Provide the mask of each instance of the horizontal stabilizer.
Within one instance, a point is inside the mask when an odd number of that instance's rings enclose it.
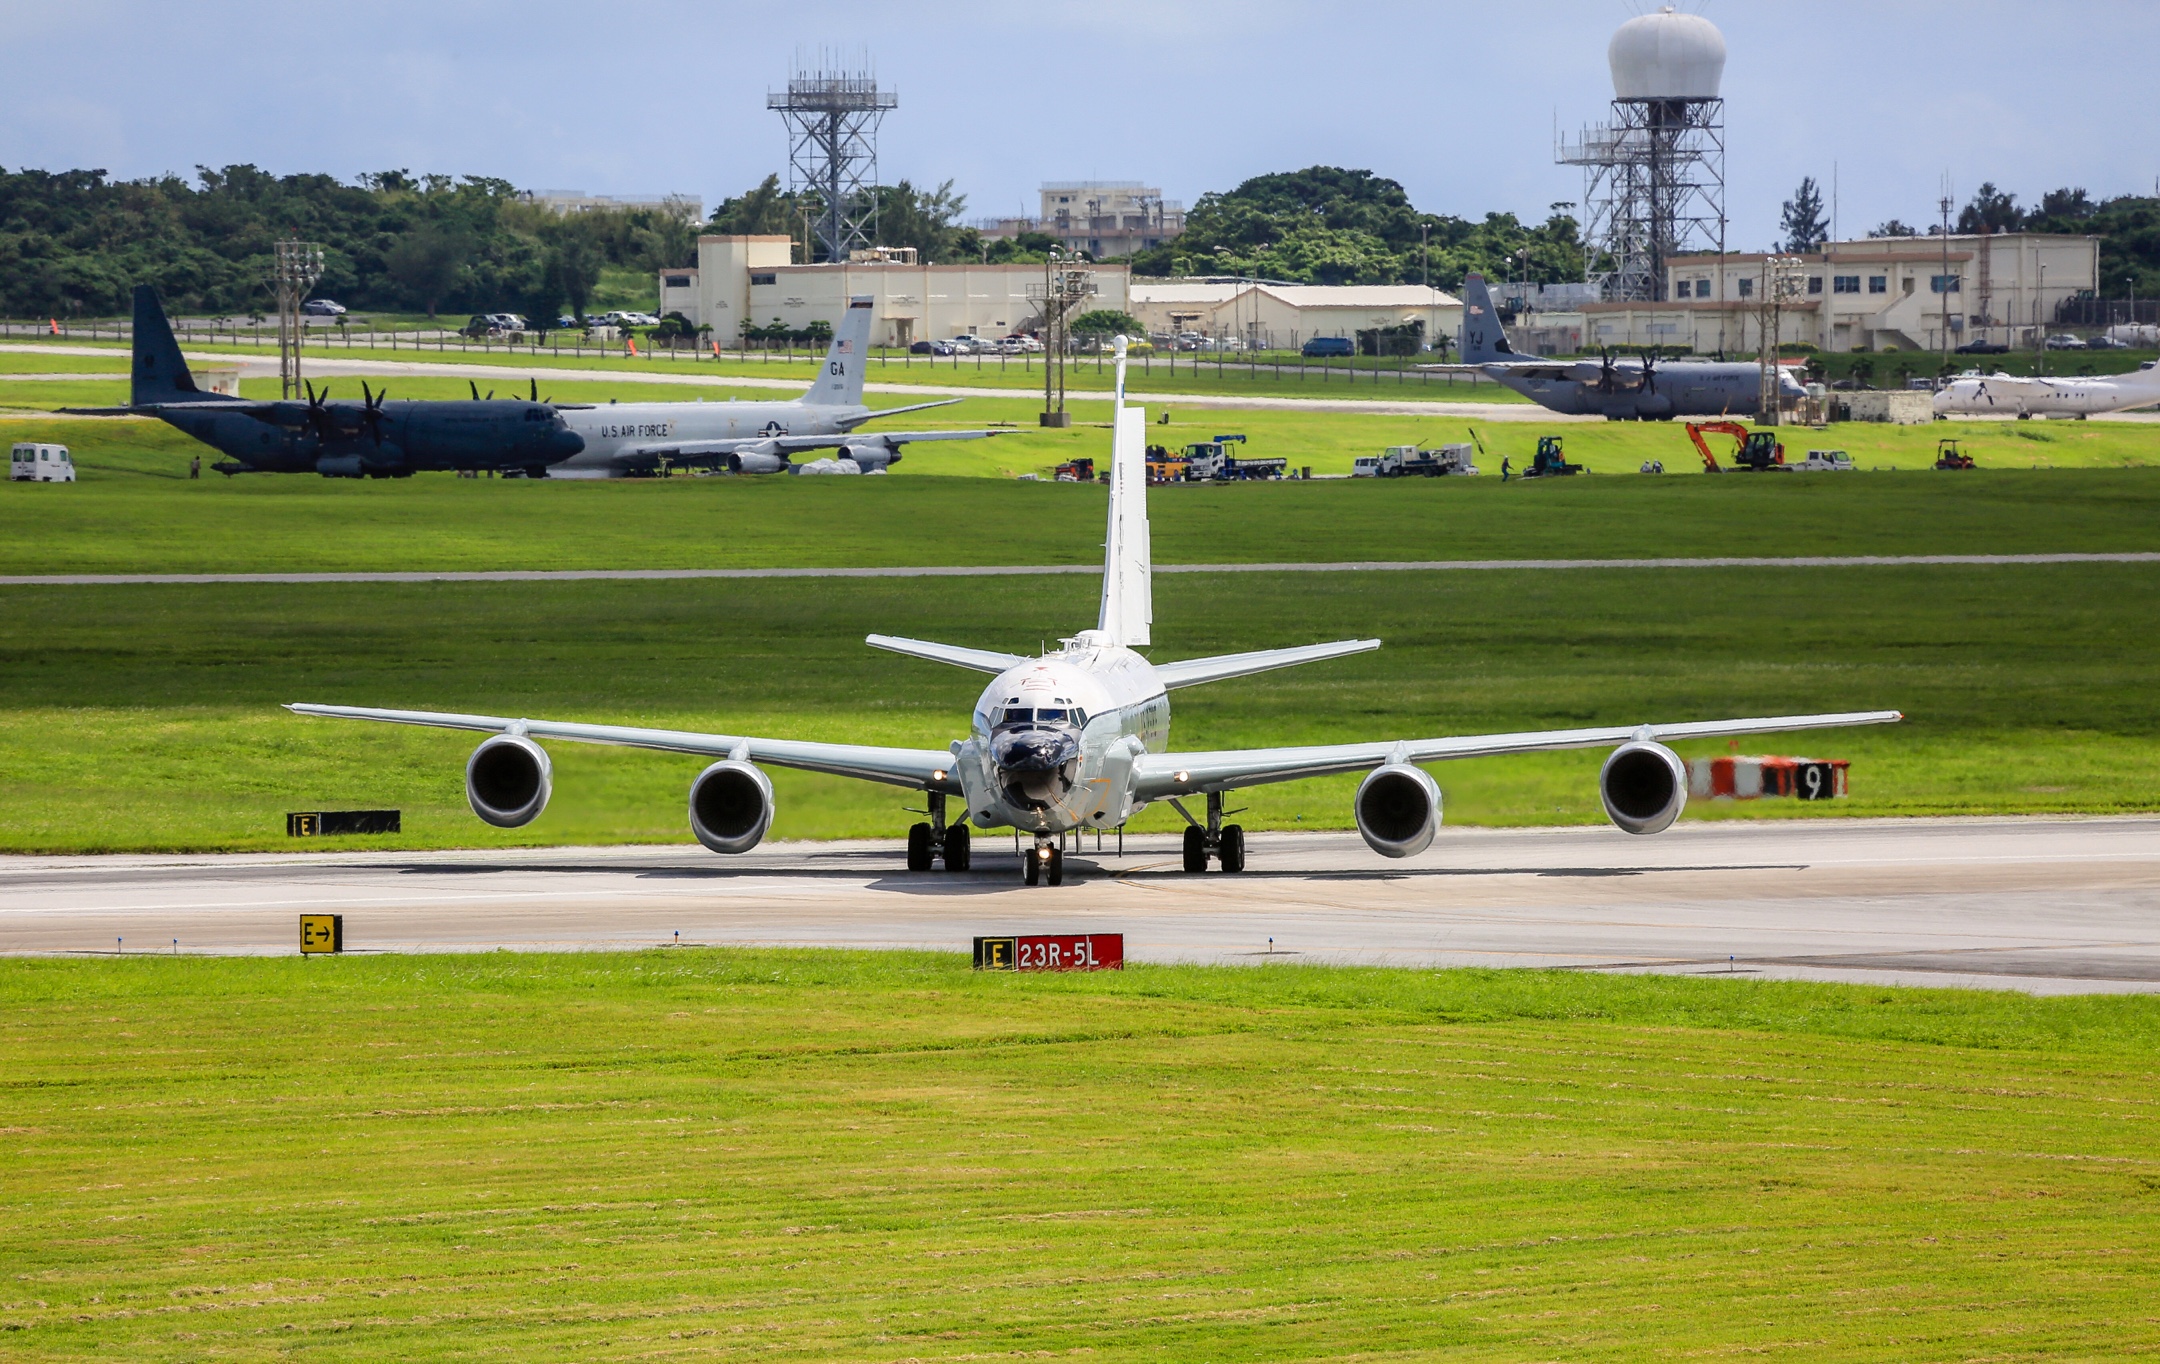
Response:
[[[1176,688],[1241,676],[1374,650],[1380,647],[1381,640],[1370,639],[1337,642],[1209,657],[1155,665],[1155,671],[1167,688]]]
[[[978,671],[996,674],[1027,661],[1023,656],[911,639],[871,634],[864,640],[870,646],[931,661],[945,663]]]

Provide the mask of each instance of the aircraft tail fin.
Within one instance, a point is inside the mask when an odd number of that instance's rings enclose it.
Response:
[[[1146,420],[1144,408],[1123,406],[1122,401],[1115,407],[1104,578],[1098,628],[1122,646],[1151,644],[1152,604],[1152,550],[1146,506]],[[1123,395],[1124,344],[1120,337],[1118,395]]]
[[[133,348],[130,403],[138,405],[215,399],[217,395],[201,391],[192,378],[153,286],[137,285],[133,292]]]
[[[853,296],[836,331],[821,371],[801,400],[804,404],[819,406],[861,406],[874,305],[873,296]]]
[[[1525,358],[1510,346],[1482,274],[1472,273],[1465,276],[1463,292],[1464,310],[1458,358],[1465,365]]]

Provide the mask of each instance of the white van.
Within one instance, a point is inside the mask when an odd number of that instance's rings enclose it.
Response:
[[[61,444],[15,443],[11,449],[10,481],[59,482],[73,482],[77,479],[68,448]]]

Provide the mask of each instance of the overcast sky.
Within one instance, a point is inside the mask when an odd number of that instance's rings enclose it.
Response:
[[[247,161],[277,173],[404,169],[505,177],[523,187],[695,192],[712,205],[786,165],[782,125],[763,103],[800,53],[865,54],[900,99],[881,136],[882,180],[955,181],[972,217],[1031,210],[1043,179],[1142,179],[1184,203],[1252,175],[1322,163],[1369,169],[1402,182],[1420,209],[1470,216],[1506,209],[1534,219],[1580,192],[1579,172],[1552,164],[1553,134],[1601,117],[1610,96],[1606,41],[1646,0],[1324,5],[1107,0],[1082,5],[793,3],[568,3],[563,0],[345,0],[340,4],[0,0],[0,35],[14,76],[0,110],[0,167],[100,167],[125,178]],[[2031,201],[2058,184],[2109,194],[2153,191],[2160,168],[2151,62],[2160,48],[2160,5],[2119,0],[1929,3],[1918,0],[1685,0],[1726,33],[1731,244],[1758,249],[1776,236],[1778,206],[1804,174],[1838,186],[1840,233],[1854,236],[1886,217],[1929,218],[1946,172],[1960,202],[1987,178]]]

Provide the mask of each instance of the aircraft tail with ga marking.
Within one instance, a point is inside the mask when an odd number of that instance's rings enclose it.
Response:
[[[849,299],[848,307],[835,334],[821,371],[801,400],[806,406],[861,406],[875,298],[868,296],[854,296]]]

